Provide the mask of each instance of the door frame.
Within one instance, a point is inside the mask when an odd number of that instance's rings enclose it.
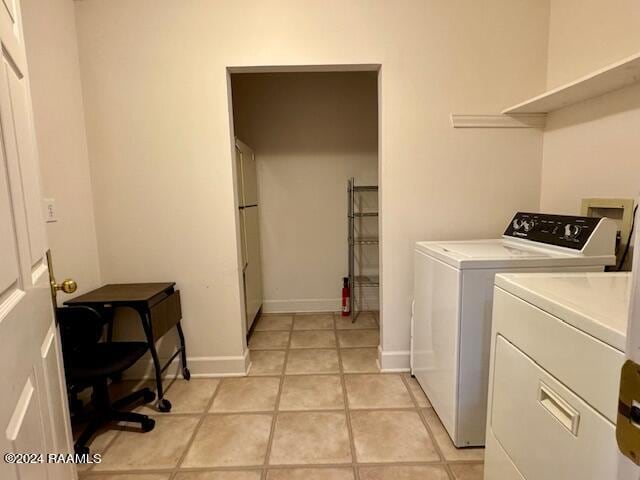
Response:
[[[638,229],[640,226],[640,208],[636,213],[634,222],[635,228],[635,237],[633,253],[633,263],[631,277],[629,317],[627,328],[627,341],[626,354],[627,358],[640,365],[640,235]],[[640,480],[640,468],[618,452],[618,471],[617,480]],[[640,197],[636,201],[637,206],[640,202]]]
[[[382,105],[382,64],[376,63],[355,63],[351,64],[317,64],[255,65],[228,65],[226,69],[227,95],[229,122],[229,149],[232,162],[232,176],[234,200],[233,204],[234,210],[237,259],[237,281],[240,299],[245,298],[242,270],[240,220],[238,205],[238,194],[235,179],[237,178],[235,154],[235,137],[231,75],[239,73],[301,73],[324,72],[334,73],[351,72],[377,72],[378,143],[377,147],[378,165],[378,220],[379,242],[378,256],[379,274],[379,317],[380,343],[378,347],[378,361],[381,362],[381,355],[384,333],[383,303],[384,293],[383,259],[384,239],[384,196],[382,160],[383,156],[382,121],[381,109]],[[246,315],[244,301],[240,305],[242,328],[242,353],[247,356],[247,366],[250,362],[246,339],[247,334],[244,319]]]

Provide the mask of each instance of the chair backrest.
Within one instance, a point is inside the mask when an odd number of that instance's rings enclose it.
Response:
[[[98,311],[90,307],[84,306],[72,306],[70,307],[56,308],[56,315],[59,323],[63,355],[66,360],[74,353],[91,346],[99,341],[103,333],[105,321]]]

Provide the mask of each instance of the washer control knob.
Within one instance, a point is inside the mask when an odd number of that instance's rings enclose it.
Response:
[[[515,218],[512,223],[514,230],[520,230],[523,226],[523,221],[517,218]]]
[[[535,226],[535,222],[532,220],[528,220],[523,222],[523,225],[525,232],[530,232]]]
[[[573,239],[577,238],[581,232],[582,228],[578,225],[572,224],[566,224],[564,228],[566,238]]]

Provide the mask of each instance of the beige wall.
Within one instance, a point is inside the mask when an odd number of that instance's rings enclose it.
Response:
[[[346,180],[352,176],[361,184],[377,184],[378,165],[377,160],[377,72],[309,73],[241,74],[232,76],[235,134],[254,149],[257,159],[264,295],[264,311],[323,311],[340,309],[341,278],[347,274]],[[367,256],[377,264],[377,247],[367,247],[363,254]],[[369,229],[377,230],[376,219],[367,219]]]
[[[380,64],[380,157],[382,257],[382,363],[385,368],[408,368],[409,332],[412,292],[412,246],[415,240],[498,236],[515,209],[534,209],[539,205],[541,134],[534,130],[453,130],[449,123],[449,113],[496,112],[545,86],[548,2],[536,0],[385,1],[281,0],[268,2],[189,0],[86,0],[75,3],[101,263],[104,281],[176,279],[182,287],[186,333],[191,355],[218,362],[219,357],[236,358],[243,353],[233,162],[226,66]]]
[[[638,128],[640,124],[640,87],[636,85],[559,110],[549,115],[544,136],[541,204],[542,210],[571,214],[579,214],[581,199],[587,197],[615,197],[632,198],[640,195],[640,164],[637,153],[640,147]],[[605,0],[552,0],[550,21],[548,79],[550,86],[569,81],[640,51],[640,3],[630,0],[609,1]]]
[[[547,77],[548,88],[552,88],[572,81],[591,72],[629,56],[637,54],[640,48],[640,4],[637,0],[550,0],[549,32],[549,45]]]
[[[541,204],[542,210],[568,214],[580,214],[581,198],[595,197],[614,198],[636,198],[640,193],[640,161],[637,153],[640,149],[640,137],[638,133],[640,122],[640,85],[635,85],[555,112],[549,116],[544,136],[544,160]]]
[[[59,280],[70,276],[77,281],[79,293],[99,286],[100,276],[88,158],[76,34],[74,4],[68,0],[21,0],[26,49],[31,79],[31,90],[38,149],[41,166],[44,198],[55,198],[59,222],[47,224],[47,231],[54,262],[55,272]]]

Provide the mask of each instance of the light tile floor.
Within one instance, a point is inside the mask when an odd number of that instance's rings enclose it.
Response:
[[[172,413],[163,414],[148,406],[140,406],[136,410],[152,415],[157,421],[154,431],[142,435],[133,429],[108,430],[96,437],[91,445],[92,453],[103,453],[103,462],[80,472],[82,479],[109,480],[482,480],[484,449],[456,449],[416,381],[407,374],[380,374],[377,363],[378,326],[375,314],[363,313],[355,323],[336,314],[266,315],[259,319],[249,340],[252,362],[249,376],[240,378],[173,380],[168,386],[166,395],[173,403]],[[122,382],[114,386],[114,396],[141,386],[140,382]]]

